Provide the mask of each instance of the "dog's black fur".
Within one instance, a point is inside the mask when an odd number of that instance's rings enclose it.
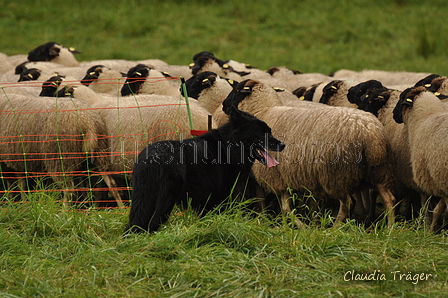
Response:
[[[161,141],[148,146],[139,155],[133,170],[132,193],[132,201],[127,232],[157,231],[162,223],[166,222],[175,204],[184,203],[191,197],[191,205],[195,210],[207,212],[227,199],[236,181],[246,181],[252,165],[257,160],[271,167],[273,159],[265,150],[282,151],[285,146],[282,142],[273,137],[269,126],[264,122],[252,116],[233,107],[231,111],[228,123],[197,137],[180,141]]]

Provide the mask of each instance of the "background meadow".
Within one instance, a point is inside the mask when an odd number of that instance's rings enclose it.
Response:
[[[448,244],[446,233],[430,234],[423,229],[421,218],[405,223],[398,223],[390,230],[382,220],[372,227],[362,227],[352,220],[337,228],[327,228],[330,218],[325,213],[305,231],[293,229],[283,218],[270,218],[249,212],[246,203],[234,203],[226,213],[214,212],[200,219],[188,211],[176,210],[166,227],[154,235],[136,235],[121,237],[128,214],[114,210],[65,210],[48,192],[28,195],[28,201],[21,204],[5,202],[0,206],[0,297],[304,297],[444,297],[448,289]],[[25,54],[45,42],[54,41],[83,52],[75,57],[80,61],[103,59],[125,59],[129,60],[160,59],[175,65],[187,65],[192,62],[193,55],[201,51],[210,51],[223,60],[232,59],[264,69],[274,66],[285,66],[305,72],[331,73],[339,69],[429,72],[447,76],[448,40],[448,7],[443,0],[353,0],[347,1],[295,0],[272,1],[262,0],[232,1],[216,0],[116,1],[85,1],[24,0],[0,2],[0,51],[8,55]],[[384,273],[386,280],[354,281],[347,272],[363,274]],[[411,280],[419,273],[432,274],[427,280]],[[406,274],[400,281],[392,271]]]

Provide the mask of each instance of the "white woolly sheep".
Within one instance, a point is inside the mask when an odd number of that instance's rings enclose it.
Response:
[[[85,86],[74,86],[66,85],[74,98],[85,101],[99,112],[106,125],[111,144],[111,152],[115,155],[111,156],[110,164],[112,171],[127,171],[132,170],[136,154],[142,150],[150,143],[165,140],[178,140],[190,136],[190,125],[185,100],[165,95],[139,95],[123,97],[116,97],[98,94]],[[190,109],[195,130],[208,130],[208,112],[192,99],[190,103]]]
[[[94,111],[85,103],[81,101],[61,97],[55,98],[41,97],[11,93],[0,95],[0,114],[2,126],[0,133],[2,142],[8,146],[2,146],[2,162],[8,167],[24,176],[47,172],[50,177],[62,187],[66,182],[65,187],[70,191],[64,191],[64,201],[68,202],[71,193],[75,186],[74,177],[80,171],[86,171],[89,166],[91,170],[103,171],[106,165],[106,160],[103,155],[108,149],[106,128],[98,113]],[[108,187],[115,187],[114,180],[106,175],[102,175]],[[112,193],[119,205],[121,200],[115,189]],[[92,161],[95,165],[87,165]]]
[[[420,79],[430,74],[431,73],[413,72],[396,72],[390,71],[368,70],[364,70],[359,72],[348,70],[341,69],[337,71],[332,75],[334,79],[354,79],[360,82],[370,80],[376,80],[381,82],[385,86],[390,88],[397,85],[405,85],[412,86],[416,84]]]
[[[273,133],[288,146],[275,158],[281,162],[278,166],[267,171],[255,164],[253,168],[253,172],[258,182],[267,190],[280,194],[282,209],[285,214],[291,211],[288,187],[299,191],[305,188],[311,191],[319,198],[327,197],[333,199],[339,200],[340,205],[336,223],[344,221],[348,214],[347,200],[350,200],[350,194],[367,181],[376,186],[385,203],[388,216],[389,224],[393,223],[395,199],[390,190],[393,179],[390,173],[390,164],[388,160],[387,144],[382,125],[374,116],[366,112],[344,107],[333,107],[322,105],[318,108],[302,108],[281,106],[281,102],[272,88],[252,80],[247,80],[237,85],[223,103],[224,111],[233,105],[238,106],[240,110],[248,112],[267,123],[272,129]],[[296,225],[300,227],[302,223],[296,219]]]
[[[433,212],[433,218],[431,224],[431,230],[434,230],[440,216],[445,211],[448,204],[448,185],[445,180],[448,175],[448,147],[441,145],[448,142],[448,138],[446,133],[448,129],[448,112],[441,101],[432,93],[426,91],[425,87],[420,87],[409,89],[402,92],[400,99],[393,112],[394,116],[394,120],[398,123],[404,123],[408,132],[413,178],[415,182],[421,190],[429,196],[432,195],[442,197]]]

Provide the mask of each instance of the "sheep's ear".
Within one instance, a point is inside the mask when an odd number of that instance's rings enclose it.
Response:
[[[273,89],[277,92],[283,92],[286,90],[283,88],[277,87],[273,87]]]
[[[240,93],[249,94],[253,93],[252,92],[252,87],[250,86],[244,86],[243,88],[239,90]]]
[[[225,79],[229,84],[230,85],[233,87],[235,87],[238,83],[239,82],[232,80],[234,79],[229,79],[225,78]]]

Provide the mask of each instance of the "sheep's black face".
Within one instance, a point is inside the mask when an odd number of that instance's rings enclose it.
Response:
[[[102,72],[102,71],[105,66],[103,65],[97,65],[90,67],[86,72],[86,74],[84,78],[81,81],[82,84],[88,86],[93,82],[97,80]]]
[[[70,95],[67,91],[65,87],[59,90],[58,90],[62,81],[63,81],[63,77],[61,76],[53,76],[48,80],[43,83],[41,92],[38,96],[47,97],[64,97]]]
[[[437,78],[442,77],[439,75],[435,74],[431,74],[417,82],[414,86],[415,87],[423,86],[427,88],[431,87],[432,81]]]
[[[239,103],[245,99],[246,97],[252,93],[252,89],[254,85],[259,82],[252,80],[248,79],[237,84],[224,101],[222,110],[227,114],[231,113],[230,112],[230,108],[233,106],[237,108]]]
[[[381,82],[380,82],[376,80],[370,80],[365,82],[364,82],[354,86],[349,89],[347,97],[349,102],[355,104],[360,105],[361,103],[361,97],[369,91],[367,90],[373,90],[380,89],[384,88],[384,87]]]
[[[202,91],[212,86],[216,80],[217,76],[217,74],[213,72],[206,71],[193,76],[186,81],[186,85],[188,96],[197,99]],[[183,92],[182,88],[180,89],[181,93]],[[185,96],[185,93],[181,95]]]
[[[358,109],[366,111],[378,116],[378,112],[387,102],[390,97],[391,92],[393,92],[393,91],[386,88],[375,90],[370,90],[365,94],[361,97],[360,104],[358,107]]]
[[[421,87],[413,88],[408,88],[403,91],[400,95],[400,99],[393,111],[393,116],[394,120],[398,123],[403,123],[403,115],[406,111],[407,109],[412,107],[417,96],[426,91],[425,87],[419,86]]]
[[[335,95],[342,84],[343,82],[339,80],[336,80],[332,81],[324,86],[322,93],[323,92],[319,102],[324,104],[328,104],[329,101],[332,96]]]
[[[24,69],[24,71],[20,74],[18,82],[25,81],[29,81],[36,80],[40,77],[41,71],[35,68],[30,68],[32,69]]]
[[[123,96],[127,96],[133,94],[137,94],[142,85],[145,81],[149,74],[149,72],[150,68],[147,66],[142,64],[138,64],[137,66],[130,68],[130,69],[127,74],[127,78],[121,90],[121,95]]]
[[[39,46],[28,53],[28,61],[50,61],[54,58],[58,56],[60,51],[60,45],[54,42],[49,42],[47,43]]]

